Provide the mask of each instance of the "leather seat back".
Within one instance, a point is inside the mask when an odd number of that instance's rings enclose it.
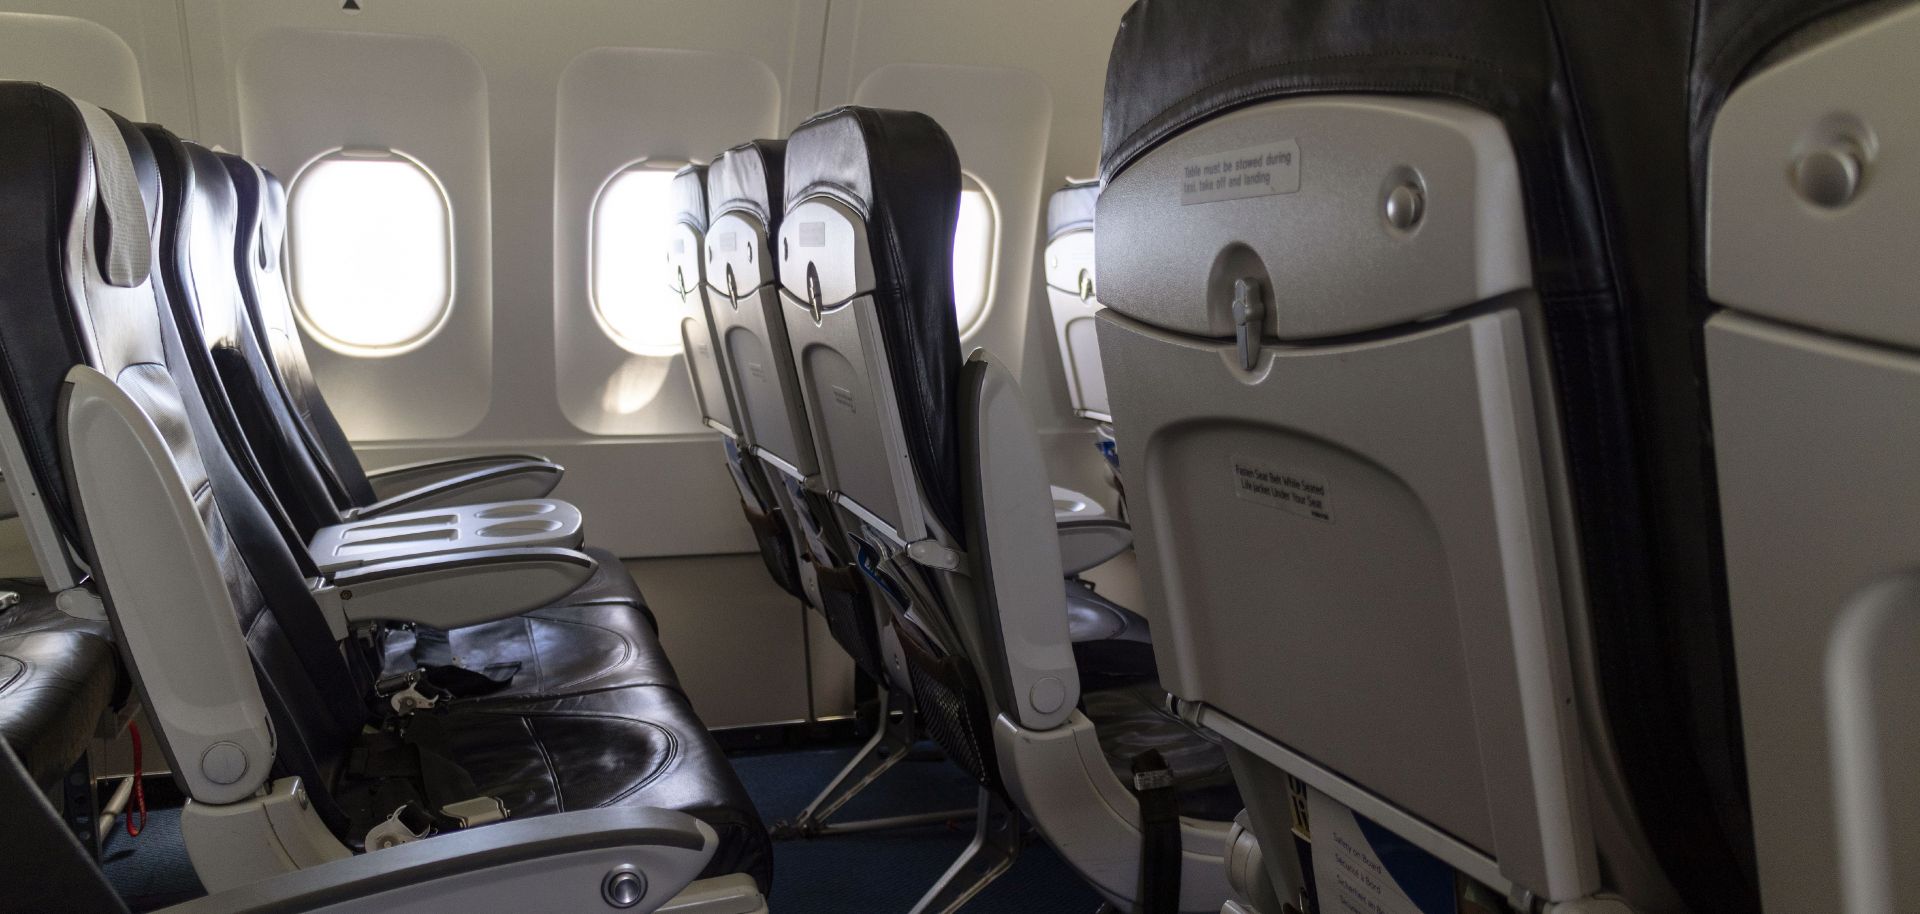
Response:
[[[285,270],[286,196],[283,184],[275,175],[228,156],[242,221],[257,225],[245,238],[248,252],[238,273],[242,299],[260,338],[261,349],[270,360],[269,366],[284,392],[305,448],[327,485],[330,498],[343,509],[372,504],[379,500],[346,434],[322,394],[306,354],[288,288]]]
[[[0,340],[8,367],[4,391],[16,434],[37,442],[36,478],[46,490],[61,492],[78,554],[88,563],[172,768],[190,796],[217,803],[243,798],[268,777],[294,773],[320,786],[366,718],[355,697],[362,691],[321,620],[279,529],[225,452],[187,363],[161,284],[149,278],[162,203],[158,172],[145,136],[125,121],[34,84],[0,83],[0,181],[5,181],[6,218],[23,220],[5,235],[18,250],[8,257]],[[313,800],[330,823],[344,822],[322,789]]]
[[[252,241],[258,237],[257,212],[245,212],[224,157],[153,124],[142,128],[155,154],[165,190],[155,278],[162,282],[196,380],[228,452],[276,518],[289,542],[305,542],[315,530],[344,520],[319,463],[305,445],[298,419],[291,411],[246,304],[240,274],[254,268],[240,257],[240,237]]]
[[[1072,183],[1054,193],[1048,203],[1045,260],[1046,285],[1054,330],[1066,378],[1070,403],[1076,415],[1102,422],[1111,421],[1105,377],[1093,318],[1102,307],[1095,293],[1094,214],[1100,186],[1097,181]]]
[[[236,252],[237,274],[245,306],[300,431],[304,451],[311,456],[335,504],[344,507],[370,504],[376,497],[345,434],[319,390],[305,352],[289,293],[285,271],[286,193],[282,182],[274,175],[238,157],[224,155],[241,209]]]
[[[1634,322],[1642,306],[1677,303],[1676,272],[1661,273],[1653,295],[1621,205],[1619,134],[1639,131],[1647,186],[1672,187],[1677,159],[1677,81],[1632,101],[1588,89],[1606,79],[1673,77],[1683,42],[1649,42],[1595,16],[1548,2],[1136,4],[1124,19],[1109,66],[1098,220],[1099,333],[1108,379],[1120,460],[1131,483],[1152,495],[1130,503],[1163,682],[1264,763],[1243,787],[1251,807],[1283,808],[1285,771],[1495,890],[1522,889],[1550,902],[1586,897],[1606,886],[1655,903],[1671,894],[1640,826],[1658,817],[1684,877],[1713,892],[1738,891],[1737,859],[1699,759],[1736,726],[1711,691],[1686,710],[1653,703],[1670,675],[1724,688],[1714,630],[1697,422],[1673,445],[1675,476],[1639,443],[1665,431],[1636,402],[1693,384],[1684,321]],[[1642,507],[1655,491],[1674,497],[1671,553],[1656,553]],[[1589,784],[1632,805],[1593,810]],[[1255,819],[1267,840],[1284,841],[1284,823]]]
[[[1739,696],[1761,901],[1767,911],[1822,910],[1893,911],[1920,907],[1920,834],[1895,811],[1915,808],[1911,721],[1920,717],[1910,672],[1916,604],[1911,582],[1920,491],[1912,456],[1920,444],[1920,310],[1914,307],[1916,232],[1906,214],[1920,187],[1920,124],[1910,89],[1913,51],[1920,42],[1920,4],[1863,2],[1783,3],[1721,0],[1703,3],[1693,64],[1694,264],[1704,280],[1705,344]]]

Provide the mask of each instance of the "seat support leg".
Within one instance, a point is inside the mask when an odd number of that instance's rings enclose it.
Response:
[[[98,860],[104,839],[97,825],[97,800],[94,789],[90,754],[84,754],[70,769],[62,782],[58,800],[67,824],[82,846]]]
[[[770,829],[774,838],[780,840],[926,824],[948,820],[957,816],[955,810],[858,822],[828,824],[827,820],[855,796],[908,756],[915,739],[915,718],[910,705],[896,719],[891,712],[890,693],[882,689],[878,697],[879,722],[874,735],[821,792],[794,820],[778,822]]]
[[[911,914],[949,914],[959,909],[1010,868],[1020,849],[1022,817],[997,794],[982,787],[979,793],[974,837],[962,854],[912,909]]]

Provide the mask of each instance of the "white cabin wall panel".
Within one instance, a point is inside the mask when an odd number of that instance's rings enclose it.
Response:
[[[0,11],[0,80],[39,81],[81,100],[87,101],[137,121],[145,119],[145,105],[139,64],[134,50],[118,33],[97,22],[71,16]]]
[[[671,162],[706,161],[719,151],[750,138],[774,136],[778,131],[782,89],[773,71],[754,57],[733,53],[668,49],[600,48],[584,52],[567,67],[560,81],[556,130],[554,262],[564,266],[555,272],[554,311],[558,400],[569,421],[581,430],[596,435],[694,434],[704,432],[684,355],[656,356],[631,354],[601,331],[590,294],[591,219],[596,198],[612,176],[640,159]],[[682,311],[683,305],[663,283],[639,301],[601,303],[601,307],[643,307]],[[629,252],[632,257],[663,258],[665,250]]]
[[[489,406],[475,425],[462,431],[377,440],[354,432],[369,465],[503,447],[545,452],[569,465],[561,495],[594,507],[594,541],[626,556],[744,552],[754,547],[720,463],[718,437],[681,421],[694,415],[691,392],[678,365],[662,376],[663,388],[647,408],[649,423],[611,435],[586,433],[562,410],[561,353],[599,345],[602,332],[590,315],[570,323],[562,341],[558,309],[588,307],[586,297],[555,301],[563,284],[555,269],[578,272],[566,285],[585,290],[585,257],[555,261],[563,225],[584,233],[591,198],[563,192],[559,146],[580,141],[557,137],[564,74],[582,56],[601,48],[713,51],[752,63],[753,108],[763,107],[766,76],[773,73],[773,110],[736,115],[716,110],[736,100],[722,90],[706,99],[715,109],[707,118],[757,130],[723,138],[688,135],[685,157],[709,156],[721,148],[777,129],[810,111],[816,96],[828,0],[658,0],[642,4],[617,0],[547,0],[541,3],[476,5],[466,0],[367,0],[359,14],[345,14],[338,3],[309,0],[181,0],[205,140],[238,137],[241,117],[236,71],[249,46],[267,32],[292,27],[434,37],[455,43],[471,56],[484,78],[488,136],[478,146],[489,156],[491,346],[487,365],[422,360],[424,368],[482,391]],[[406,387],[351,391],[325,377],[322,384],[350,427],[387,409],[430,410]],[[705,88],[676,77],[671,83],[629,82],[604,87],[604,94],[628,96],[625,116],[646,116],[667,94],[694,95],[669,104],[695,105]],[[426,88],[390,78],[371,91],[404,98]],[[627,162],[648,151],[605,150]],[[316,99],[332,90],[318,82],[309,89]],[[641,389],[651,380],[642,373],[631,379]]]
[[[296,187],[301,169],[320,156],[341,147],[386,147],[414,158],[437,179],[451,206],[453,275],[451,312],[438,331],[419,347],[394,356],[363,357],[339,353],[310,338],[306,347],[320,386],[340,409],[342,427],[356,440],[454,439],[476,428],[489,409],[493,341],[487,83],[478,62],[455,42],[429,36],[344,32],[301,28],[272,30],[249,40],[242,51],[235,77],[241,146],[252,160]]]
[[[178,11],[172,3],[152,0],[0,0],[0,79],[39,81],[134,120],[157,120],[190,130],[193,117]]]

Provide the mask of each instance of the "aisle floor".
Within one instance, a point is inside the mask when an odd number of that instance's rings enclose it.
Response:
[[[906,911],[964,849],[971,836],[971,818],[958,818],[939,825],[775,843],[775,882],[770,903],[773,914],[892,914]],[[135,839],[116,827],[102,860],[110,881],[135,910],[151,910],[201,895],[179,833],[179,809],[153,809],[145,830]],[[1012,868],[964,909],[967,914],[1096,914],[1101,900],[1045,843],[1030,839]],[[901,763],[850,803],[836,819],[845,820],[972,808],[977,789],[961,771],[945,761],[917,756]],[[851,746],[743,754],[733,760],[753,799],[768,823],[795,815],[856,751]]]

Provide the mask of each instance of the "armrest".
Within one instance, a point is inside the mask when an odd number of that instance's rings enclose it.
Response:
[[[368,564],[338,573],[316,593],[337,636],[344,637],[352,622],[409,622],[450,629],[499,620],[551,603],[581,586],[595,571],[598,562],[582,552],[561,548],[523,548],[454,553]]]
[[[445,910],[466,912],[593,911],[612,909],[603,893],[622,889],[639,893],[639,901],[623,910],[640,914],[657,910],[690,884],[714,853],[718,839],[711,827],[681,812],[646,807],[612,807],[550,814],[502,822],[408,843],[260,881],[166,909],[171,914],[289,914],[324,909],[331,912],[365,912]]]
[[[1126,550],[1132,543],[1132,534],[1129,526],[1122,521],[1095,518],[1058,521],[1056,525],[1059,536],[1063,571],[1069,576],[1077,575],[1107,562]]]
[[[306,547],[316,570],[330,577],[355,566],[445,554],[491,550],[535,548],[578,548],[583,541],[581,512],[573,505],[554,499],[529,499],[516,501],[452,506],[436,509],[390,513],[378,518],[360,517],[316,530]]]
[[[449,505],[546,497],[557,485],[564,471],[560,465],[538,455],[493,455],[414,463],[383,469],[367,475],[380,501],[356,510],[355,517],[370,517],[398,510],[412,510]]]

